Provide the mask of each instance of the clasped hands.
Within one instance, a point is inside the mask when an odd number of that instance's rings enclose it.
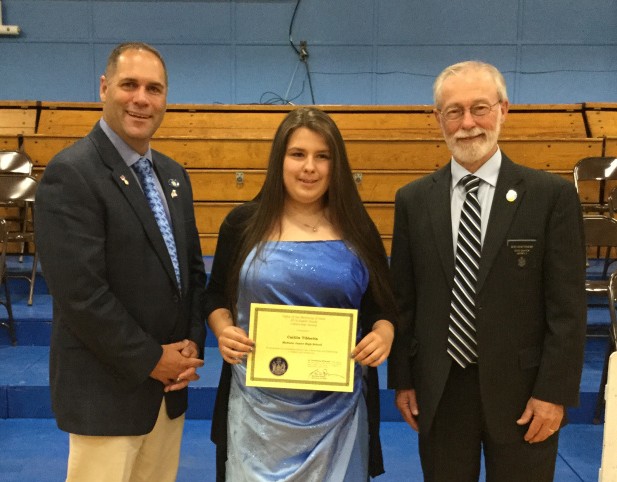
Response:
[[[163,351],[162,356],[150,375],[153,378],[163,383],[165,392],[180,390],[188,386],[190,382],[198,380],[200,378],[195,369],[203,366],[204,362],[199,356],[199,349],[194,341],[186,339],[178,342],[162,345]]]

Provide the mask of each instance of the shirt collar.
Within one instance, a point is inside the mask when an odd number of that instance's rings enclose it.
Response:
[[[152,162],[152,153],[149,145],[147,152],[143,156],[131,148],[109,125],[102,117],[100,123],[101,128],[110,140],[128,167],[130,167],[142,157],[145,157]]]
[[[496,186],[502,159],[502,154],[499,148],[498,148],[494,155],[489,158],[473,175],[479,178],[486,183],[494,187]],[[452,158],[451,163],[451,167],[452,183],[451,188],[454,189],[465,175],[470,174],[471,173]]]

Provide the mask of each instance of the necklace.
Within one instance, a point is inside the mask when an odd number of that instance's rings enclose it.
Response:
[[[320,226],[322,219],[323,221],[323,216],[321,216],[319,220],[313,225],[307,224],[309,223],[303,223],[302,221],[302,225],[306,227],[311,229],[313,232],[317,232],[318,230],[319,224]]]
[[[319,219],[313,224],[311,224],[300,221],[300,223],[303,226],[312,230],[312,232],[317,232],[322,222],[325,218],[325,216],[323,212],[320,215]]]

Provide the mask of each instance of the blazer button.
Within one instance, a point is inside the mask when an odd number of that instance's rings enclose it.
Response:
[[[178,295],[174,295],[173,297],[173,301],[174,303],[178,303],[179,301],[179,297]]]

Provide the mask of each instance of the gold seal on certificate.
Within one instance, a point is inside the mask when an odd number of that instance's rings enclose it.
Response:
[[[354,360],[349,357],[356,343],[357,309],[345,309],[263,304],[252,303],[249,327],[249,337],[256,343],[253,352],[248,356],[247,365],[246,385],[251,386],[347,392],[352,392],[354,383]]]

